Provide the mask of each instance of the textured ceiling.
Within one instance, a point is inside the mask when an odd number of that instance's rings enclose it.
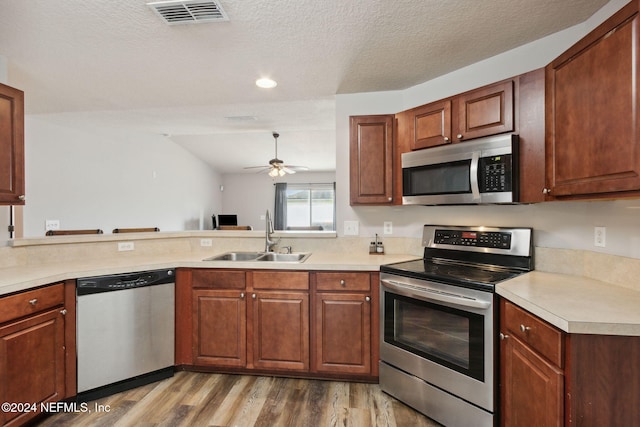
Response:
[[[607,0],[323,0],[219,0],[230,20],[223,22],[168,26],[141,0],[0,0],[0,54],[8,58],[10,84],[25,90],[27,114],[46,115],[47,119],[91,126],[129,127],[167,135],[225,173],[242,166],[265,163],[273,154],[272,130],[280,131],[279,156],[289,163],[304,164],[320,171],[335,167],[335,94],[404,89],[582,22],[605,4]],[[279,81],[276,89],[269,91],[255,88],[254,80],[265,75]],[[255,120],[228,120],[229,116],[254,116]]]

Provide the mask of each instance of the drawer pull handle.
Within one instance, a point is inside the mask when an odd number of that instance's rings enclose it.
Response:
[[[345,286],[346,284],[345,280],[340,280],[340,285]]]
[[[29,300],[29,304],[33,305],[34,307],[37,304],[38,300],[34,298],[34,299]]]
[[[521,323],[520,328],[521,332],[524,332],[525,333],[532,329],[531,328],[522,324]]]

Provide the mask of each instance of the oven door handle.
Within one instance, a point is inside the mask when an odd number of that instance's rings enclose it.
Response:
[[[419,287],[397,281],[389,280],[381,280],[381,283],[390,290],[395,290],[400,292],[407,293],[420,299],[427,299],[454,304],[459,306],[484,309],[488,309],[492,303],[488,301],[484,301],[469,297],[464,296],[450,292],[446,292],[422,286]]]

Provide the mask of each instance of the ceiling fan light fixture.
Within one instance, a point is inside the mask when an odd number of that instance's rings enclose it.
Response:
[[[261,79],[257,79],[255,83],[258,87],[262,88],[267,89],[275,88],[277,86],[277,82],[269,78],[259,78]]]

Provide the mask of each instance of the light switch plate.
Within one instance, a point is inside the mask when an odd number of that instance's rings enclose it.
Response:
[[[344,221],[344,235],[347,236],[358,236],[359,234],[359,222],[357,221]]]
[[[383,234],[387,235],[391,235],[392,233],[392,221],[384,221],[383,226]]]
[[[132,242],[119,242],[118,245],[118,251],[133,251],[135,247],[134,246],[134,242],[130,241]]]
[[[606,247],[606,227],[594,227],[594,246],[599,247]]]
[[[59,230],[60,228],[60,221],[58,220],[46,220],[45,223],[45,231],[54,230]]]

